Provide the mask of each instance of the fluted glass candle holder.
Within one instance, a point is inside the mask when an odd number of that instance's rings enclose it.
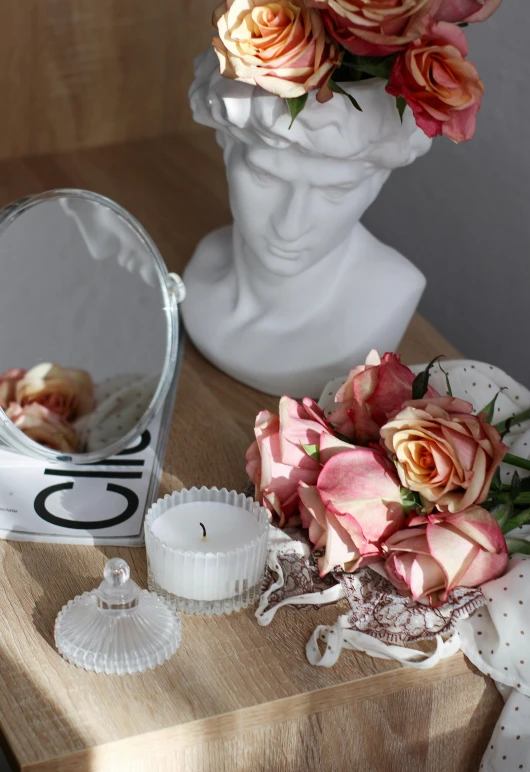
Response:
[[[251,498],[225,489],[202,487],[176,492],[161,499],[150,508],[145,519],[145,537],[147,553],[149,589],[156,592],[168,601],[172,607],[185,613],[210,615],[230,613],[252,605],[259,598],[266,560],[269,523],[267,511]]]

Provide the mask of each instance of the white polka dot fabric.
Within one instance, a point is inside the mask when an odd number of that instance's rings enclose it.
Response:
[[[500,718],[497,724],[482,760],[480,767],[481,772],[509,772],[530,769],[530,699],[522,696],[517,690],[511,690]]]
[[[95,389],[96,409],[91,413],[77,422],[76,427],[88,451],[102,448],[122,438],[144,415],[151,401],[158,384],[158,378],[151,376],[142,376],[127,374],[112,377],[97,384]]]
[[[513,770],[530,770],[530,556],[515,555],[510,559],[507,572],[503,577],[486,584],[481,588],[488,603],[469,618],[458,623],[462,650],[478,669],[495,680],[506,704],[481,763],[482,772],[507,772]],[[530,392],[499,369],[491,365],[467,360],[455,360],[440,363],[450,379],[453,395],[469,401],[480,412],[502,388],[496,402],[494,424],[530,408]],[[513,454],[526,458],[530,458],[530,420],[511,430],[504,440]],[[334,407],[333,396],[345,378],[338,378],[328,384],[319,402],[328,415]],[[445,376],[437,363],[433,368],[430,382],[442,395],[447,393]],[[501,473],[503,482],[510,482],[515,467],[502,464]],[[511,535],[530,540],[530,525],[517,528]],[[416,372],[420,372],[426,365],[411,367]],[[528,476],[528,472],[517,470],[522,478]]]
[[[515,555],[510,558],[507,574],[482,586],[482,590],[486,597],[487,604],[471,617],[459,624],[462,649],[472,662],[483,672],[507,686],[515,688],[523,694],[530,697],[530,557]],[[525,526],[523,532],[530,533],[529,526]]]
[[[487,604],[469,619],[460,622],[458,626],[462,650],[475,666],[498,683],[506,704],[484,756],[481,769],[493,772],[504,770],[530,769],[530,557],[515,555],[510,559],[507,573],[498,579],[483,585],[482,590],[486,596]],[[530,526],[524,526],[519,536],[530,537]]]

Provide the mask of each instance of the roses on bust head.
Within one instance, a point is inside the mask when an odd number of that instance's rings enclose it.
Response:
[[[506,542],[498,523],[487,511],[476,505],[464,511],[450,517],[434,516],[413,518],[409,525],[418,526],[401,530],[389,538],[383,546],[383,552],[387,555],[385,570],[388,578],[401,594],[410,596],[415,600],[428,599],[433,607],[447,602],[449,592],[457,586],[476,587],[501,575],[506,568],[508,557]]]
[[[16,386],[19,380],[24,377],[26,371],[19,368],[13,368],[0,375],[0,407],[6,410],[10,403],[15,400]]]
[[[441,4],[436,13],[436,19],[442,21],[458,23],[465,23],[482,22],[489,18],[500,6],[502,0],[442,0]]]
[[[279,415],[263,410],[257,417],[255,425],[256,440],[249,448],[246,456],[247,472],[256,489],[255,498],[277,517],[279,527],[284,527],[292,516],[297,515],[299,510],[298,486],[301,481],[309,485],[315,485],[321,469],[320,450],[323,439],[335,437],[331,428],[325,419],[323,412],[313,400],[306,397],[301,405],[289,397],[285,396],[280,400]]]
[[[436,23],[431,19],[424,35],[410,44],[407,50],[397,56],[394,62],[386,91],[397,97],[403,97],[412,110],[417,124],[428,137],[443,135],[458,143],[472,138],[475,131],[477,113],[480,107],[484,89],[483,83],[474,65],[466,60],[468,46],[464,31],[456,25],[441,21]]]
[[[508,449],[503,443],[498,431],[480,416],[472,415],[473,407],[469,402],[448,396],[411,401],[405,404],[402,410],[381,429],[381,440],[389,452],[395,455],[398,466],[398,473],[404,487],[419,493],[426,504],[455,513],[482,502],[486,499],[494,474]]]
[[[391,414],[397,412],[405,401],[410,400],[415,374],[401,362],[400,356],[392,353],[385,353],[382,360],[377,351],[371,350],[365,364],[352,369],[343,385],[338,391],[334,401],[342,403],[328,418],[329,422],[334,425],[339,433],[359,443],[379,442],[379,428],[385,424]],[[429,387],[426,395],[434,397],[439,396],[433,388]]]
[[[92,379],[88,373],[81,370],[65,368],[55,364],[44,363],[31,368],[16,385],[16,400],[22,407],[35,403],[42,405],[69,422],[90,412],[94,407],[94,389]]]
[[[40,444],[63,453],[75,453],[79,447],[79,438],[74,428],[58,415],[41,404],[33,403],[24,407],[12,402],[6,413],[14,424],[18,428],[31,439]]]
[[[319,559],[319,571],[324,575],[338,566],[347,571],[353,571],[368,562],[372,562],[381,555],[381,543],[393,533],[404,526],[404,513],[401,501],[399,481],[393,464],[380,449],[366,448],[349,448],[345,443],[332,449],[318,477],[316,485],[311,487],[300,485],[301,512],[302,524],[309,529],[309,536],[316,548],[325,548],[325,556]]]
[[[342,55],[337,45],[328,38],[320,13],[306,6],[303,0],[277,0],[273,2],[258,2],[254,0],[226,0],[215,10],[213,20],[220,34],[213,42],[223,76],[259,86],[272,93],[285,98],[298,97],[313,89],[318,89],[326,84],[334,69],[339,65]]]
[[[320,9],[327,29],[331,36],[351,53],[363,56],[384,56],[403,49],[412,41],[420,37],[425,30],[429,14],[433,12],[439,0],[312,0],[307,4]]]

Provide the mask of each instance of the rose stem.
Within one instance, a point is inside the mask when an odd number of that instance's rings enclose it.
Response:
[[[530,459],[525,459],[508,453],[503,457],[503,462],[530,471]]]
[[[510,426],[518,425],[519,424],[530,418],[530,409],[528,409],[510,419],[506,420],[494,425],[496,429],[500,432],[505,431],[508,421],[510,421]]]
[[[203,532],[202,540],[206,540],[207,532],[206,534],[206,529],[203,523],[201,522],[199,523],[202,528]]]

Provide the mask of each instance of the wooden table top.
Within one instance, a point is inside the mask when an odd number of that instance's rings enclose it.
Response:
[[[0,541],[2,568],[0,576],[0,726],[21,769],[42,772],[54,770],[122,770],[123,759],[156,759],[168,747],[192,746],[267,725],[458,676],[470,675],[464,658],[458,654],[432,670],[418,671],[356,653],[344,654],[333,669],[311,667],[305,659],[305,643],[318,622],[329,623],[337,617],[337,608],[311,612],[281,611],[270,627],[259,628],[251,610],[220,618],[183,617],[183,646],[168,663],[142,675],[106,677],[85,672],[66,663],[54,649],[53,630],[56,614],[69,599],[99,584],[106,559],[120,554],[130,563],[134,579],[144,587],[146,583],[146,565],[144,549],[68,546]],[[199,239],[208,231],[230,220],[222,162],[209,131],[46,157],[0,163],[1,205],[31,192],[61,187],[80,187],[104,193],[128,208],[149,230],[172,271],[181,272]],[[255,414],[264,407],[275,407],[276,401],[233,381],[208,364],[189,343],[185,354],[163,474],[162,494],[183,486],[202,485],[241,489],[245,481],[244,455],[251,438]],[[406,363],[423,362],[440,353],[458,357],[458,352],[421,318],[415,317],[401,348]],[[147,765],[133,769],[163,769]]]

